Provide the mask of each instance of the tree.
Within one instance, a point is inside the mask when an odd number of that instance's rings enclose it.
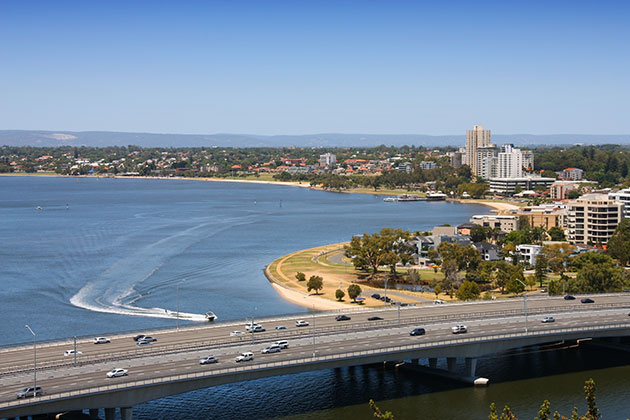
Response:
[[[456,293],[456,297],[460,300],[466,301],[469,300],[474,300],[479,298],[481,292],[477,283],[472,281],[464,281],[458,289]]]
[[[487,236],[487,232],[485,228],[483,226],[479,225],[474,225],[471,229],[470,237],[472,242],[475,243],[482,242],[486,240]]]
[[[564,241],[565,239],[564,231],[560,227],[554,226],[548,230],[548,233],[551,238],[552,241]]]
[[[546,271],[548,267],[548,261],[546,255],[541,252],[536,256],[535,269],[535,277],[541,287],[543,286],[543,282],[546,277]]]
[[[339,289],[337,289],[335,293],[335,297],[338,301],[342,301],[345,295],[345,292],[343,290]]]
[[[311,290],[315,290],[315,294],[317,295],[319,294],[319,290],[323,289],[323,279],[322,277],[313,275],[309,279],[307,283],[307,289],[309,293]]]
[[[345,255],[352,259],[355,268],[363,270],[371,269],[372,274],[376,274],[380,265],[389,265],[393,275],[397,274],[395,268],[398,263],[403,261],[407,262],[411,259],[412,249],[407,243],[410,236],[409,232],[398,229],[384,228],[378,233],[369,234],[365,233],[362,237],[356,236],[352,238],[350,244],[345,247]]]
[[[362,290],[359,285],[355,284],[351,284],[347,289],[349,298],[350,298],[355,302],[356,302],[356,298],[361,294]]]
[[[440,293],[442,293],[442,288],[439,284],[435,286],[434,286],[433,290],[436,296],[436,300],[438,298]]]
[[[626,266],[630,260],[630,219],[623,219],[618,225],[614,233],[607,243],[607,250],[608,254],[617,259],[621,265]]]
[[[369,400],[369,405],[371,409],[372,409],[374,413],[374,417],[379,419],[386,420],[394,420],[394,416],[391,411],[387,411],[384,413],[382,412],[372,399]]]
[[[301,272],[297,272],[295,276],[295,278],[299,281],[305,281],[306,279],[305,274]]]

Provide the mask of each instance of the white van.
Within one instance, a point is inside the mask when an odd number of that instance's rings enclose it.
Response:
[[[286,340],[279,340],[274,343],[274,344],[278,346],[282,349],[287,349],[289,348],[288,341]]]
[[[254,354],[251,352],[244,352],[235,358],[236,363],[237,362],[250,361],[254,359]]]

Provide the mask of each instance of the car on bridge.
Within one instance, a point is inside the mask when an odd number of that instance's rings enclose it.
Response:
[[[126,376],[128,375],[128,371],[127,369],[115,368],[106,374],[107,378],[111,378],[118,377]]]
[[[285,326],[279,325],[281,326],[277,326],[276,325],[275,330],[285,330],[288,328]]]
[[[203,358],[201,358],[199,363],[203,365],[205,364],[209,364],[218,363],[218,358],[214,356],[208,356]]]
[[[154,343],[151,341],[143,340],[139,340],[136,344],[136,346],[140,346],[151,345]]]
[[[367,319],[368,321],[372,321],[383,320],[383,318],[378,316],[372,316]]]
[[[351,317],[350,317],[346,315],[339,315],[335,317],[336,322],[337,321],[344,321],[351,320]]]
[[[97,337],[93,339],[94,344],[101,344],[110,343],[110,341],[108,338],[104,337]]]
[[[576,298],[574,296],[570,295],[565,295],[564,298],[564,300],[575,300]]]
[[[36,386],[34,387],[27,387],[17,393],[17,399],[19,399],[37,396],[43,394],[43,390],[41,386]]]
[[[418,327],[419,328],[415,328],[409,332],[410,336],[414,336],[425,335],[426,332],[424,328]]]
[[[467,333],[467,327],[464,325],[456,325],[451,328],[452,333],[454,334]]]
[[[446,301],[439,299],[437,299],[432,303],[437,304],[444,304],[445,302]]]
[[[244,334],[244,332],[240,331],[232,331],[230,334],[230,336],[239,336]]]
[[[594,300],[589,298],[583,298],[582,300],[581,298],[581,303],[594,303]]]
[[[309,323],[307,321],[303,320],[297,320],[295,323],[296,327],[304,327],[309,326]]]
[[[75,350],[67,350],[64,352],[64,356],[72,356],[76,354],[77,355],[81,355],[82,353],[81,351]]]
[[[261,325],[259,324],[251,324],[251,323],[246,325],[246,330],[249,332],[263,332],[267,330]]]
[[[279,340],[274,343],[274,344],[279,346],[282,349],[288,349],[289,347],[288,341],[286,340]]]
[[[280,352],[281,350],[280,346],[276,344],[273,344],[268,346],[261,351],[262,354],[266,354]]]
[[[244,352],[235,358],[235,360],[237,363],[246,361],[250,361],[254,359],[254,354],[251,352]]]
[[[135,336],[134,335],[133,340],[137,342],[138,341],[144,338],[146,336],[143,334],[139,334]]]
[[[555,318],[551,316],[546,316],[540,321],[543,323],[551,323],[555,322]]]

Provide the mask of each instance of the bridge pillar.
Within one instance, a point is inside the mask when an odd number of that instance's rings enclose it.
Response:
[[[89,414],[90,418],[94,420],[98,420],[99,418],[99,409],[89,409]]]
[[[454,357],[448,357],[447,360],[447,368],[449,372],[453,372],[455,370],[456,358]]]
[[[122,407],[120,408],[121,420],[132,420],[132,407]]]
[[[105,420],[115,420],[115,408],[105,408],[104,410],[105,416]]]
[[[466,357],[465,359],[466,375],[470,377],[474,377],[475,376],[476,364],[477,360],[478,359]]]
[[[437,358],[429,358],[429,367],[433,369],[436,369],[437,367]]]

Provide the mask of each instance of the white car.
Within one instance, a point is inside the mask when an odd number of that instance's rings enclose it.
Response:
[[[467,327],[464,325],[457,325],[451,328],[453,334],[467,333]]]
[[[276,344],[274,344],[269,346],[268,346],[261,351],[262,354],[266,354],[280,352],[281,350],[280,346]]]
[[[252,352],[244,352],[235,358],[235,360],[238,364],[238,362],[250,361],[254,359],[254,356]]]
[[[440,299],[436,299],[435,301],[434,299],[434,304],[444,304],[445,302],[445,301]]]
[[[97,337],[93,339],[94,344],[101,344],[110,343],[110,341],[108,338],[104,337]]]
[[[208,356],[201,359],[200,360],[200,364],[207,364],[218,363],[218,358],[214,356]]]
[[[295,324],[296,324],[296,327],[302,327],[309,326],[309,323],[307,321],[303,320],[297,320]]]
[[[267,330],[259,324],[253,324],[255,325],[246,327],[247,331],[250,332],[263,332]]]
[[[76,355],[80,355],[83,353],[80,351],[71,350],[67,350],[64,352],[64,356],[72,356],[76,354]]]
[[[240,331],[232,331],[230,334],[230,336],[239,336],[244,334],[244,332]]]
[[[543,323],[551,323],[555,322],[555,318],[551,316],[546,316],[540,321]]]
[[[107,373],[107,377],[110,378],[126,376],[128,375],[128,370],[126,369],[114,368],[113,370]]]
[[[288,349],[289,347],[288,341],[286,340],[279,340],[274,343],[274,344],[278,346],[282,349]]]

